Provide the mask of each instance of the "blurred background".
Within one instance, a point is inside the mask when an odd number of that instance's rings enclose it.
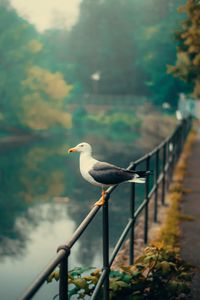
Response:
[[[58,246],[68,240],[93,204],[99,198],[100,190],[84,181],[79,173],[78,155],[67,155],[67,149],[83,141],[89,142],[93,147],[95,157],[124,167],[154,147],[173,130],[177,123],[175,115],[179,93],[192,91],[191,85],[175,77],[167,70],[176,64],[176,33],[184,16],[176,11],[186,0],[55,0],[0,0],[0,198],[0,267],[1,271],[0,290],[1,299],[16,299],[54,254]],[[101,236],[100,215],[78,243],[70,261],[70,267],[79,266],[100,266]],[[111,197],[111,250],[128,216],[129,185],[123,185]],[[55,284],[50,284],[42,289],[35,299],[51,299],[56,293]]]

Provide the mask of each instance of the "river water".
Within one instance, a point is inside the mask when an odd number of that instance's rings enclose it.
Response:
[[[24,290],[55,254],[58,246],[69,240],[74,231],[86,215],[93,204],[99,197],[101,192],[99,188],[91,185],[83,180],[79,172],[79,158],[77,153],[67,154],[67,148],[75,145],[81,141],[88,141],[93,144],[96,159],[104,160],[124,167],[144,153],[141,149],[136,149],[133,144],[127,145],[97,138],[88,136],[82,137],[82,140],[72,137],[59,136],[55,138],[1,146],[0,152],[1,156],[0,167],[0,265],[1,272],[0,289],[0,299],[10,300],[17,299]],[[102,262],[101,256],[102,240],[101,217],[101,211],[97,217],[75,246],[70,257],[70,269],[76,266],[100,267]],[[129,216],[129,198],[130,184],[124,184],[113,193],[110,202],[110,250],[111,252]],[[57,282],[44,285],[34,299],[52,299],[57,292]]]

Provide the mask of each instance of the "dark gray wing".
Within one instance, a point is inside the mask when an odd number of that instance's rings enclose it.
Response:
[[[127,181],[132,179],[134,174],[125,170],[108,163],[104,162],[97,162],[89,172],[89,173],[94,179],[96,181],[103,184],[108,185],[114,185],[122,182]]]

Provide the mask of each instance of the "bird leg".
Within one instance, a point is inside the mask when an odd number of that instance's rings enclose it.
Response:
[[[103,188],[102,191],[102,195],[101,193],[102,197],[99,199],[101,200],[99,200],[96,202],[95,202],[94,206],[103,206],[105,202],[105,198],[106,192]]]

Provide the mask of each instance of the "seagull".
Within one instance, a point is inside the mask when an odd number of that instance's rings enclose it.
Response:
[[[100,200],[93,205],[98,206],[103,206],[105,202],[106,189],[107,187],[116,185],[123,182],[141,183],[145,183],[146,177],[151,174],[151,171],[133,171],[125,169],[119,167],[109,163],[96,160],[92,156],[92,149],[91,145],[85,142],[83,142],[72,148],[68,149],[68,153],[75,152],[80,152],[80,172],[83,178],[90,183],[94,185],[102,187],[102,192]]]

